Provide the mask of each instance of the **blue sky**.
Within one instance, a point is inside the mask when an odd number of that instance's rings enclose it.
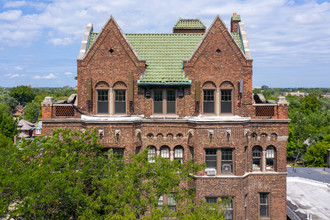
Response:
[[[330,1],[302,0],[251,0],[247,1],[235,0],[186,0],[182,1],[176,0],[159,1],[145,0],[53,0],[25,0],[19,1],[1,0],[0,5],[0,86],[8,87],[31,84],[32,87],[44,87],[75,86],[76,62],[85,26],[92,22],[97,33],[112,14],[124,33],[169,33],[179,17],[186,18],[194,18],[199,17],[208,28],[216,15],[220,15],[228,27],[232,13],[237,12],[245,24],[253,57],[253,86],[267,85],[271,87],[330,87]]]

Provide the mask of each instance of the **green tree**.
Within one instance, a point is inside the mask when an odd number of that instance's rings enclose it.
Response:
[[[12,139],[13,139],[15,135],[16,135],[18,131],[17,130],[17,122],[10,113],[9,115],[8,112],[9,111],[4,110],[5,108],[0,109],[0,133]]]
[[[306,152],[303,157],[310,165],[310,166],[319,167],[323,167],[327,166],[327,149],[330,149],[330,135],[327,135],[323,140],[310,146]]]
[[[96,131],[92,132],[87,131],[83,133],[69,130],[58,130],[50,137],[36,138],[32,141],[23,139],[17,147],[13,145],[1,149],[0,164],[3,169],[0,169],[0,212],[3,216],[42,219],[75,219],[79,218],[86,219],[134,219],[138,218],[151,219],[161,219],[165,217],[178,217],[184,219],[209,219],[223,219],[219,206],[212,207],[207,204],[194,205],[193,200],[195,193],[194,188],[188,188],[189,183],[193,180],[193,174],[203,167],[191,161],[181,164],[177,161],[170,161],[156,156],[154,163],[148,162],[147,150],[126,159],[126,163],[110,150],[107,154],[109,158],[104,157],[104,147],[97,143],[99,138],[95,135]],[[164,206],[162,210],[157,209],[158,199],[161,195],[173,193],[178,205],[176,213]]]
[[[22,104],[25,104],[32,101],[34,98],[36,94],[34,92],[31,87],[21,85],[21,86],[14,87],[10,89],[10,93],[9,94],[19,102]]]
[[[25,119],[29,121],[34,122],[39,118],[39,115],[41,111],[41,105],[36,103],[36,102],[33,101],[33,102],[27,104],[25,108],[24,109],[24,115]]]
[[[0,103],[8,105],[8,106],[10,109],[11,110],[16,109],[14,108],[18,105],[18,101],[14,98],[11,96],[9,94],[8,90],[2,87],[0,87]]]

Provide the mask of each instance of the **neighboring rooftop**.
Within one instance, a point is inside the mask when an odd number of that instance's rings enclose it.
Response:
[[[174,25],[173,29],[206,29],[206,26],[201,22],[199,18],[195,19],[185,19],[179,18],[179,19],[175,25]]]
[[[316,181],[318,181],[330,184],[330,168],[307,168],[299,167],[297,168],[287,168],[287,172],[288,172],[287,176],[290,177],[299,177],[309,179]]]

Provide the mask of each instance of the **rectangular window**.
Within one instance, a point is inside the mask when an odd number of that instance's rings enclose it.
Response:
[[[116,115],[118,113],[126,113],[126,91],[124,90],[115,90],[115,111]]]
[[[214,90],[204,90],[203,108],[203,112],[206,113],[213,113],[215,112],[214,105]]]
[[[221,90],[221,113],[232,113],[232,102],[231,91],[233,90]]]
[[[247,195],[245,195],[244,200],[244,207],[245,219],[247,219]]]
[[[221,171],[222,173],[227,174],[233,173],[233,166],[232,149],[222,149],[221,154],[222,154],[221,159]]]
[[[160,196],[158,200],[158,209],[161,210],[162,210],[163,204],[164,204],[164,200],[163,196]]]
[[[232,220],[233,218],[233,202],[232,198],[231,198],[225,197],[227,198],[222,198],[223,204],[223,214],[226,220]]]
[[[176,112],[176,105],[175,94],[175,90],[167,90],[167,114],[175,114]]]
[[[108,90],[99,90],[97,91],[98,95],[97,112],[100,113],[108,113]]]
[[[154,113],[157,114],[163,114],[163,94],[162,90],[154,90]]]
[[[206,149],[205,152],[205,162],[207,166],[207,168],[213,168],[217,169],[217,152],[216,154],[217,150],[215,149]]]
[[[114,154],[116,158],[121,159],[124,157],[124,149],[122,148],[112,148],[113,152],[113,154]]]
[[[168,208],[171,210],[176,211],[176,202],[174,198],[174,194],[172,192],[168,197]]]
[[[41,134],[41,129],[36,129],[36,134]]]
[[[207,197],[206,199],[206,203],[211,204],[216,204],[217,202],[217,198],[215,197]]]
[[[268,197],[269,193],[260,193],[260,217],[269,217],[268,204],[269,204],[268,201]]]

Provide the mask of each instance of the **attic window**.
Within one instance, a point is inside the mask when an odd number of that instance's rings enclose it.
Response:
[[[219,48],[215,51],[219,54],[221,53],[221,50]]]
[[[111,54],[115,51],[111,48],[110,50],[109,50],[110,55]]]

